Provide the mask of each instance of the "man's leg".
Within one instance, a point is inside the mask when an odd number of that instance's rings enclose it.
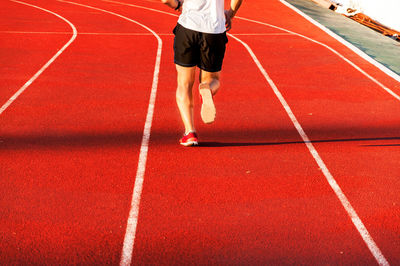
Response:
[[[201,112],[201,116],[204,123],[210,123],[214,122],[216,114],[216,109],[213,101],[213,97],[217,92],[220,86],[219,78],[220,76],[220,72],[208,72],[201,69],[200,76],[200,81],[199,92],[201,96],[202,100]]]
[[[202,70],[201,69],[200,76],[200,82],[208,85],[211,91],[212,95],[215,95],[217,92],[220,86],[220,71],[216,72],[209,72]]]
[[[176,64],[177,76],[177,81],[176,100],[185,129],[185,134],[191,131],[195,131],[193,117],[193,98],[192,89],[195,79],[195,73],[196,67],[183,67]]]

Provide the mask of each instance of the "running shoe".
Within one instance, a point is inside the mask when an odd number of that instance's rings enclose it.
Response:
[[[202,82],[199,86],[199,91],[201,98],[202,102],[201,111],[201,117],[204,123],[210,123],[214,122],[216,115],[216,109],[213,101],[213,97],[209,85]]]
[[[189,132],[189,133],[183,136],[180,140],[180,144],[187,147],[188,146],[194,146],[198,145],[198,138],[196,132]]]

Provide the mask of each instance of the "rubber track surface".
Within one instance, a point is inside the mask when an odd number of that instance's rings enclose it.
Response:
[[[157,1],[136,0],[129,3],[154,10],[103,1],[80,0],[79,3],[110,11],[141,23],[159,34],[163,42],[158,86],[132,258],[132,263],[138,265],[225,264],[354,264],[373,265],[377,263],[271,88],[242,44],[230,36],[221,79],[222,87],[215,99],[218,119],[211,125],[201,124],[198,92],[195,88],[195,121],[200,140],[200,147],[184,148],[177,143],[183,131],[175,101],[176,74],[173,62],[173,28],[178,18],[155,10],[176,14]],[[156,38],[143,27],[112,14],[64,2],[45,0],[28,2],[58,14],[72,23],[78,31],[78,37],[0,116],[0,264],[119,264],[125,235],[152,83],[158,44]],[[333,52],[325,47],[282,29],[304,35],[331,47],[395,93],[400,94],[400,84],[278,1],[244,1],[230,33],[248,44],[284,97],[300,124],[388,262],[396,266],[400,260],[400,215],[399,146],[400,102]],[[2,2],[0,12],[0,52],[1,106],[71,38],[72,30],[65,22],[53,15],[32,7],[8,0]],[[271,24],[281,29],[257,22]]]

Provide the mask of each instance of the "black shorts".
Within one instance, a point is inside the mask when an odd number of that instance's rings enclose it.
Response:
[[[199,68],[209,72],[217,72],[221,70],[226,47],[227,40],[226,32],[219,34],[212,34],[199,32],[188,29],[178,24],[173,31],[175,36],[174,41],[174,63],[181,66],[188,67],[198,66]]]

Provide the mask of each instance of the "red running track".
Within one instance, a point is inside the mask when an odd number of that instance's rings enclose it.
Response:
[[[381,87],[327,48],[285,30],[304,35],[329,46],[398,95],[400,87],[397,82],[278,1],[245,1],[230,33],[247,44],[268,74],[365,227],[382,257],[371,251],[341,203],[280,102],[246,48],[230,36],[222,77],[222,87],[216,98],[217,120],[212,126],[200,124],[198,100],[196,94],[196,122],[202,146],[195,148],[182,148],[177,142],[182,132],[174,97],[176,84],[172,50],[173,37],[171,32],[177,17],[155,11],[172,12],[157,1],[132,0],[129,5],[100,1],[79,1],[80,5],[63,2],[42,0],[25,2],[58,14],[74,25],[78,33],[77,37],[65,50],[0,116],[0,190],[0,264],[120,264],[127,225],[140,153],[147,156],[133,250],[129,259],[134,264],[271,264],[398,264],[400,260],[400,221],[399,140],[400,102]],[[2,1],[0,19],[1,51],[0,58],[2,87],[0,96],[1,106],[73,36],[72,28],[62,19],[41,9],[11,1]],[[134,22],[142,23],[162,38],[162,54],[155,106],[147,152],[140,151],[159,44],[152,32]],[[271,23],[281,29],[258,23]]]

